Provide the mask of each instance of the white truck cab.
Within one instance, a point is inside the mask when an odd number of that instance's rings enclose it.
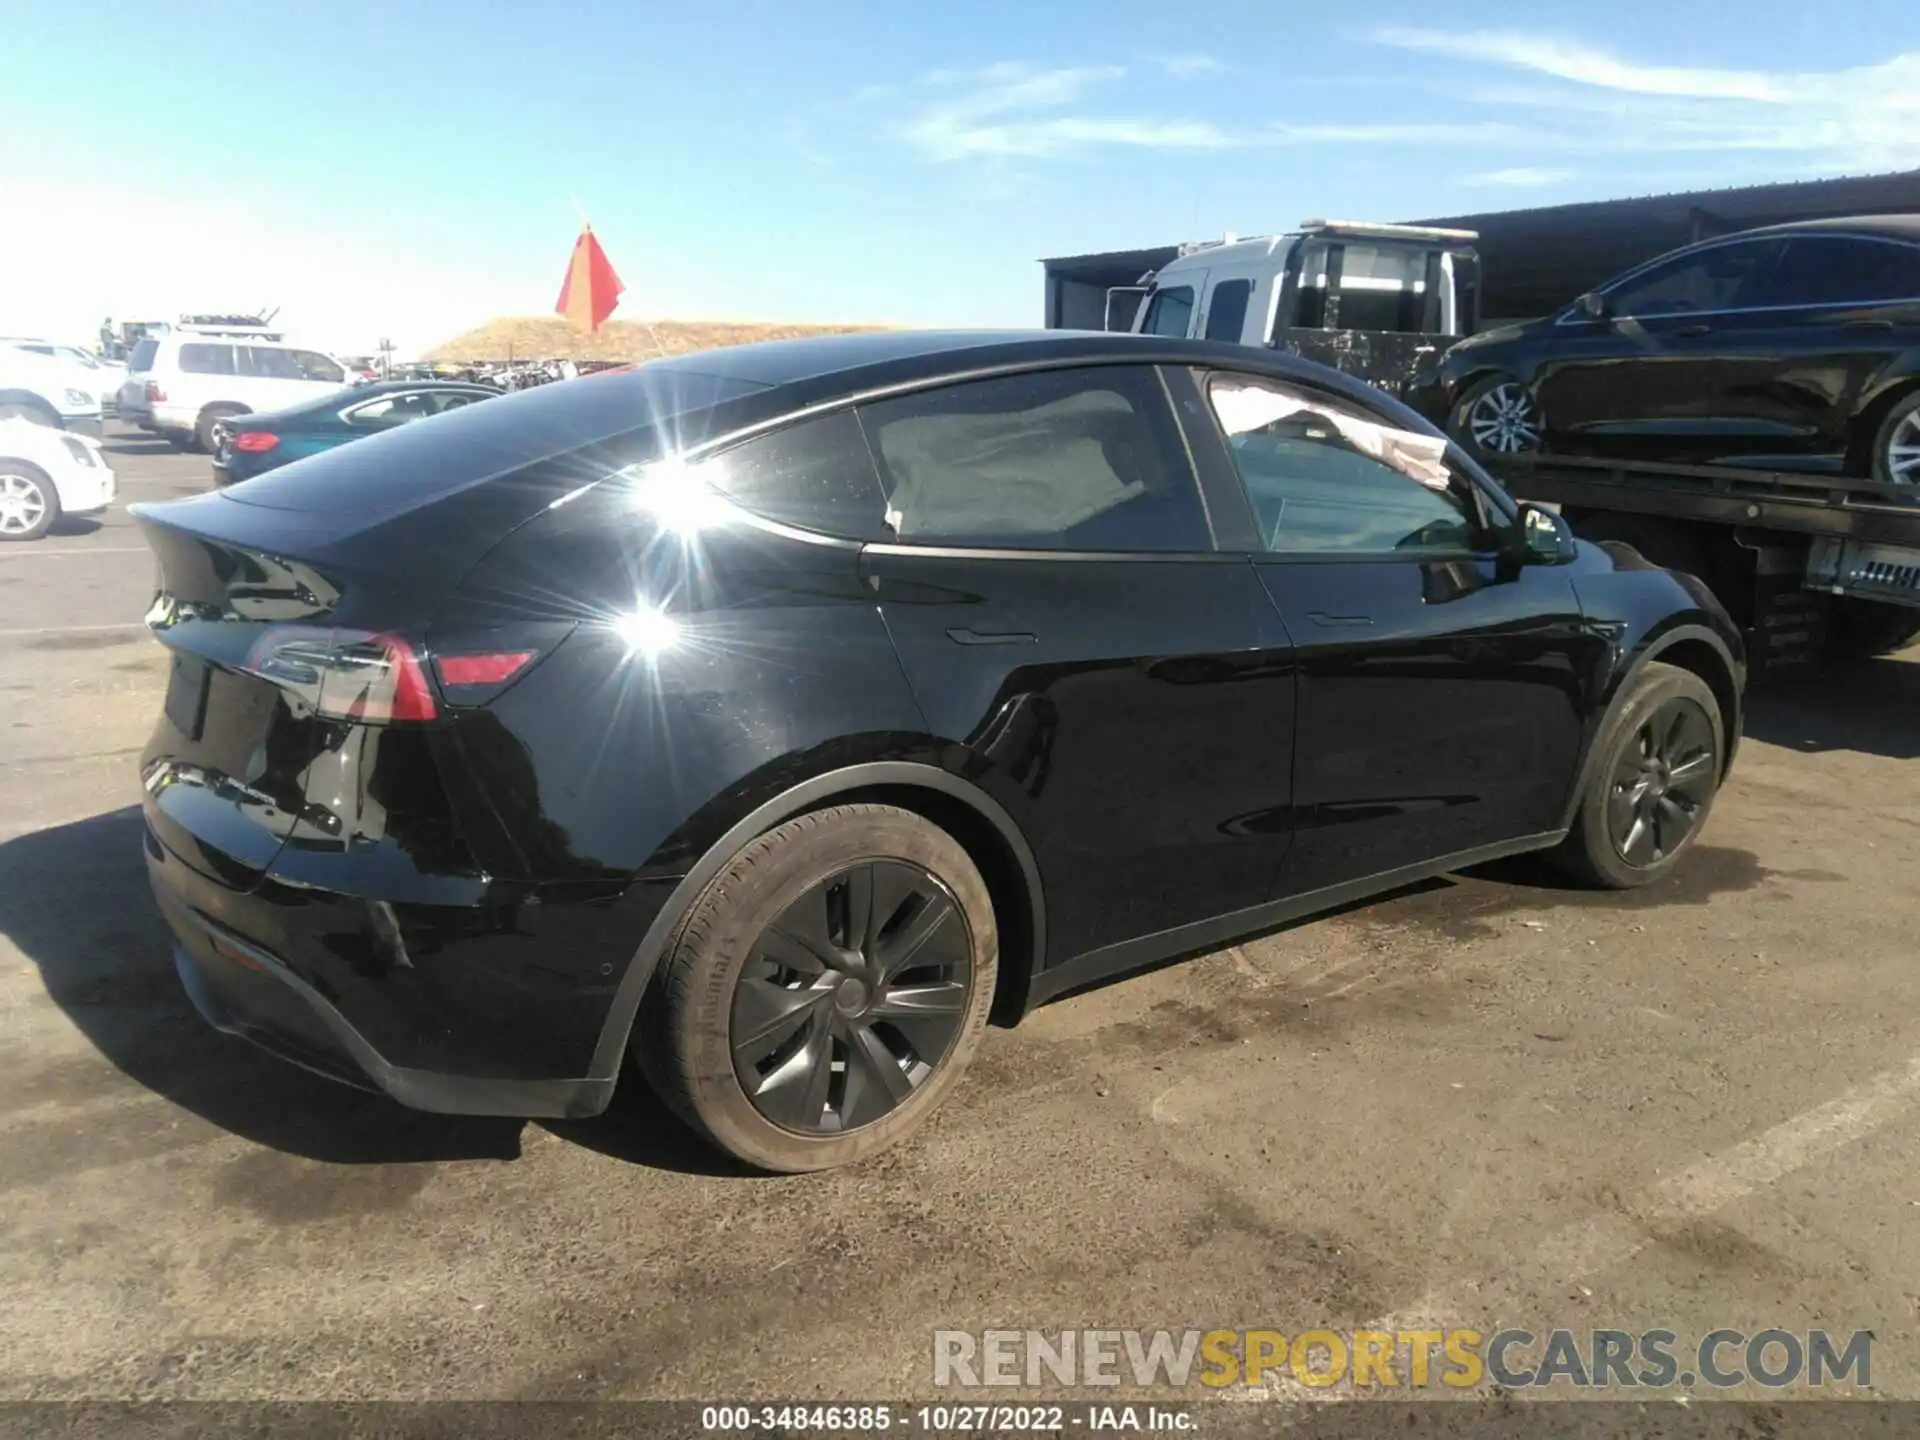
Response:
[[[1209,339],[1277,348],[1336,367],[1390,391],[1402,389],[1419,367],[1475,328],[1478,317],[1478,262],[1473,231],[1316,219],[1287,234],[1243,240],[1234,237],[1184,246],[1180,255],[1133,286],[1108,290],[1108,328],[1129,328],[1135,333]],[[1129,325],[1115,324],[1129,303],[1136,305]]]

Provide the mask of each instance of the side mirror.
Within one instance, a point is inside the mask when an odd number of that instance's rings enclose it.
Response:
[[[1516,528],[1517,549],[1521,560],[1528,564],[1559,564],[1575,559],[1577,552],[1572,529],[1558,514],[1531,503],[1523,502],[1519,507]]]
[[[1593,292],[1588,292],[1579,297],[1575,303],[1578,310],[1585,318],[1597,322],[1604,321],[1610,318],[1610,310],[1605,297]]]

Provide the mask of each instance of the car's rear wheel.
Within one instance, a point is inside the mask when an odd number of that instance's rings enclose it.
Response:
[[[28,541],[40,538],[56,523],[60,514],[58,491],[44,471],[25,461],[0,459],[0,541]]]
[[[635,1045],[644,1074],[669,1105],[727,1152],[765,1170],[800,1172],[842,1165],[881,1149],[917,1129],[957,1080],[977,1048],[991,1004],[997,968],[997,937],[989,892],[974,862],[954,838],[918,814],[883,804],[851,804],[799,816],[749,843],[696,900],[656,977]]]
[[[1698,838],[1717,792],[1725,748],[1724,724],[1713,691],[1696,673],[1654,661],[1638,674],[1612,722],[1597,740],[1594,761],[1572,827],[1553,857],[1575,876],[1605,888],[1636,888],[1663,878]]]
[[[1882,483],[1920,486],[1920,390],[1895,403],[1878,431],[1873,448],[1873,478]]]
[[[1458,443],[1478,458],[1498,458],[1537,452],[1543,447],[1544,421],[1539,403],[1527,387],[1512,376],[1496,375],[1481,379],[1462,396],[1450,417],[1448,429]]]

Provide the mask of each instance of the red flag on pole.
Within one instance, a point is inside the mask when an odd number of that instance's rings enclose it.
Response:
[[[572,253],[569,267],[556,307],[556,313],[564,316],[591,332],[596,331],[614,311],[624,287],[589,226],[583,226]]]

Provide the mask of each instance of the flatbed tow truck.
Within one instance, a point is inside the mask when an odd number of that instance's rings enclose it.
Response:
[[[1555,506],[1583,539],[1625,541],[1653,563],[1695,574],[1704,581],[1748,634],[1751,669],[1756,678],[1806,672],[1828,659],[1859,659],[1900,649],[1920,637],[1920,488],[1819,474],[1537,455],[1489,460],[1488,467],[1517,497]]]

